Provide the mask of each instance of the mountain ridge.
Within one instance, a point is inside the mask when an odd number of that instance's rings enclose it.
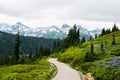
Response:
[[[15,23],[17,24],[12,25],[5,23],[1,23],[0,26],[0,31],[6,32],[9,33],[16,34],[18,30],[19,27],[20,35],[25,36],[30,36],[39,37],[50,38],[55,39],[59,38],[62,39],[66,37],[68,33],[68,32],[72,26],[70,26],[67,24],[63,24],[62,26],[58,27],[54,25],[52,26],[44,27],[46,28],[40,27],[34,28],[34,29],[29,27],[25,25],[20,22]],[[98,33],[97,30],[90,31],[80,25],[76,25],[78,29],[79,27],[80,31],[80,37],[81,39],[84,35],[87,41],[91,35],[93,38],[95,34],[100,34],[100,30]]]

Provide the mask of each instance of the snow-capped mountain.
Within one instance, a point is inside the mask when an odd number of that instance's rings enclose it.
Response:
[[[80,37],[81,39],[84,35],[87,41],[90,37],[90,36],[94,37],[94,34],[89,31],[81,26],[82,25],[76,25],[77,27],[80,31]],[[70,29],[71,28],[74,26],[70,26],[66,24],[63,24],[61,28],[62,31],[64,31],[62,32],[66,34],[66,37]]]
[[[80,37],[81,39],[84,35],[86,39],[89,40],[90,36],[94,37],[93,34],[91,34],[88,30],[84,28],[80,25],[75,25],[79,28],[80,32]]]
[[[0,31],[6,32],[9,33],[16,34],[18,30],[19,27],[20,35],[27,36],[41,37],[48,38],[54,38],[52,39],[56,38],[54,39],[58,38],[62,39],[67,36],[68,33],[70,29],[71,28],[73,27],[66,24],[64,24],[60,27],[54,26],[55,25],[46,27],[43,28],[39,27],[33,29],[33,28],[28,27],[25,25],[19,22],[18,22],[14,25],[10,25],[5,23],[1,23],[0,26]],[[77,26],[78,29],[79,27],[80,33],[80,37],[81,39],[84,35],[87,40],[88,40],[90,36],[93,36],[94,38],[94,34],[97,33],[97,30],[91,31],[91,32],[79,25],[75,25]]]
[[[58,28],[56,27],[58,26],[48,26],[50,27],[41,28],[41,27],[34,29],[32,34],[38,37],[52,38],[63,38],[64,36],[63,37],[64,33]]]
[[[102,30],[98,28],[95,29],[89,32],[92,33],[93,35],[97,35],[96,34],[98,35],[102,33],[101,32]]]
[[[18,21],[15,25],[11,25],[4,23],[0,24],[0,31],[3,31],[4,32],[16,34],[18,31],[18,29],[19,27],[20,35],[24,35],[29,33],[30,31],[31,33],[31,29],[28,27],[19,22]]]

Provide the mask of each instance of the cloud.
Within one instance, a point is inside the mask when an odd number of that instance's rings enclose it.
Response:
[[[7,21],[11,20],[15,21],[19,21],[28,23],[33,24],[31,23],[38,24],[43,24],[50,25],[48,24],[71,23],[78,23],[83,24],[87,23],[88,26],[92,26],[93,24],[94,21],[96,26],[97,21],[101,23],[102,22],[106,22],[108,25],[110,21],[111,23],[115,22],[120,23],[120,9],[119,11],[120,5],[119,6],[120,0],[0,0],[0,17],[4,15],[6,17],[1,19],[3,19],[4,22],[6,18],[6,22]],[[10,19],[13,18],[15,19]],[[91,24],[92,24],[92,25],[88,25]]]
[[[51,15],[48,13],[52,13],[53,11],[53,15],[57,15],[55,14],[59,12],[56,11],[63,9],[64,9],[65,6],[72,4],[73,3],[69,2],[69,0],[64,1],[52,0],[49,1],[47,0],[42,1],[44,0],[0,0],[0,13],[6,14],[7,15],[20,17],[29,18],[35,18],[39,17],[37,18],[45,17],[48,15]]]
[[[106,0],[95,0],[87,1],[89,0],[86,0],[82,1],[78,3],[76,3],[76,5],[70,9],[69,8],[69,12],[66,16],[65,14],[66,17],[63,18],[70,20],[68,19],[78,19],[91,20],[104,21],[108,21],[119,22],[120,16],[120,9],[119,11],[120,4],[119,6],[120,1],[118,0],[108,0],[110,1]]]
[[[1,13],[12,16],[27,18],[46,18],[50,16],[55,16],[52,18],[63,19],[81,19],[90,20],[113,21],[117,21],[118,23],[120,16],[120,9],[119,11],[120,4],[119,6],[120,1],[118,0],[0,0],[0,13]]]

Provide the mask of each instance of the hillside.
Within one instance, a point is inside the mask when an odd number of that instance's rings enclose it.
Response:
[[[49,62],[47,60],[43,59],[42,60],[38,59],[39,60],[34,61],[34,63],[28,64],[23,64],[13,65],[9,66],[11,65],[7,66],[0,66],[0,80],[50,80],[54,73],[55,72],[55,68],[51,66]]]
[[[59,52],[52,55],[53,56],[57,56],[60,61],[70,64],[71,66],[77,70],[82,71],[84,73],[86,73],[91,72],[95,79],[96,80],[119,80],[120,70],[120,40],[120,31],[116,31],[118,32],[114,32],[110,34],[100,37],[88,42],[83,43],[83,44],[76,47],[72,46],[65,50],[65,52]],[[113,39],[113,34],[115,37],[115,43],[117,43],[113,45],[112,43]],[[91,45],[92,45],[93,49],[91,49]],[[90,51],[93,50],[92,52]]]
[[[28,54],[31,50],[34,54],[36,49],[36,48],[41,46],[41,44],[44,48],[48,47],[46,48],[51,48],[52,50],[53,46],[54,39],[39,38],[35,37],[26,37],[22,36],[20,37],[21,41],[20,39],[21,45],[21,49],[20,47],[21,52],[26,53],[24,54]],[[0,54],[12,54],[13,53],[13,49],[14,43],[16,36],[12,34],[9,34],[4,32],[0,32]]]
[[[46,60],[47,59],[40,56],[43,55],[48,56],[45,54],[49,52],[45,52],[45,51],[41,53],[39,50],[41,50],[41,44],[43,47],[42,46],[42,50],[44,50],[43,48],[48,49],[46,50],[50,50],[47,48],[49,48],[53,49],[53,45],[54,39],[37,38],[35,37],[28,37],[20,36],[20,43],[21,47],[20,48],[20,52],[18,64],[15,64],[14,61],[15,58],[12,57],[14,56],[13,53],[14,53],[13,48],[15,42],[16,36],[17,35],[9,34],[4,32],[0,32],[0,80],[50,80],[53,75],[54,73],[55,75],[55,69],[52,65],[51,67],[51,64]],[[37,54],[39,53],[40,55]]]

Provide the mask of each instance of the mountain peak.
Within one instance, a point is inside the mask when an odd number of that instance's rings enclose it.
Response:
[[[96,33],[97,35],[101,34],[101,32],[102,30],[98,28],[95,29],[91,31],[90,32],[95,35]]]
[[[95,29],[93,30],[95,31],[100,31],[102,29],[97,28]]]
[[[22,22],[17,22],[14,26],[21,28],[28,28],[28,27],[21,23]]]
[[[52,39],[57,38],[58,38],[62,39],[66,37],[70,29],[71,28],[74,26],[69,26],[68,24],[64,24],[60,27],[59,27],[55,25],[50,26],[46,27],[41,27],[35,28],[33,29],[26,26],[20,22],[17,22],[17,23],[13,25],[9,25],[5,24],[4,25],[0,24],[0,29],[1,27],[0,31],[2,31],[10,33],[16,34],[18,29],[19,29],[20,33],[20,35],[27,36],[43,37],[48,38],[54,38]],[[80,29],[80,36],[81,34],[80,38],[84,36],[85,36],[88,41],[89,37],[90,36],[95,36],[90,34],[92,34],[92,33],[96,34],[97,32],[98,34],[100,29],[96,29],[96,31],[91,32],[89,31],[85,28],[80,25],[77,24],[76,27]]]
[[[16,22],[16,24],[22,25],[20,24],[24,25],[20,22]]]
[[[71,27],[67,24],[64,24],[63,23],[62,28],[68,28]]]

